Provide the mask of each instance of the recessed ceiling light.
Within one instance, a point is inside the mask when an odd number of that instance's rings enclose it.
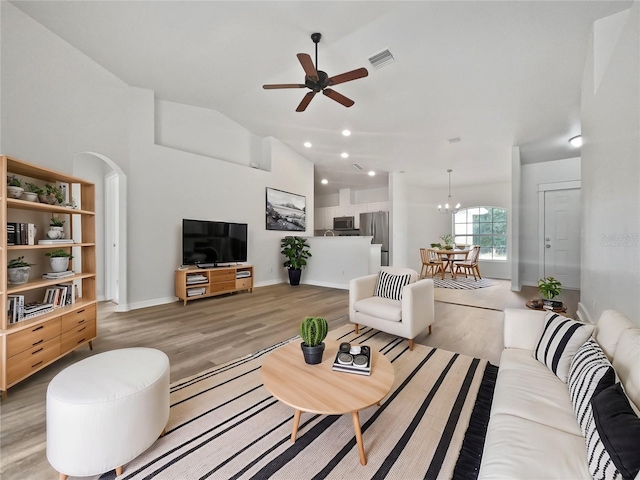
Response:
[[[349,136],[351,135],[351,131],[347,129],[346,129],[342,131],[342,135],[345,136]]]
[[[307,148],[311,148],[312,146],[313,145],[309,142],[305,142],[304,145]]]
[[[368,174],[370,176],[375,176],[376,174],[376,172],[374,171],[369,171]]]
[[[341,157],[346,159],[347,157],[348,159],[349,155],[347,152],[343,152],[342,154],[341,152]]]
[[[572,146],[577,147],[581,147],[583,142],[582,141],[581,135],[579,135],[569,139],[569,143],[570,142]]]
[[[327,179],[323,179],[322,178],[321,183],[325,185],[328,184],[328,180]]]

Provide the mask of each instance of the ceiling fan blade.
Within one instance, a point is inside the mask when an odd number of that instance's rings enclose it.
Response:
[[[301,112],[305,111],[305,110],[315,95],[316,92],[312,91],[306,94],[303,98],[301,102],[298,106],[296,110],[296,112]]]
[[[351,107],[356,102],[335,91],[327,88],[323,90],[323,94],[328,97],[337,102],[347,107]]]
[[[267,85],[263,85],[263,89],[276,89],[295,88],[304,88],[307,86],[303,84],[269,84]]]
[[[355,70],[351,71],[338,75],[328,78],[325,83],[326,86],[331,86],[361,78],[368,76],[368,72],[366,68],[360,68]]]
[[[305,72],[306,76],[310,78],[313,81],[317,81],[319,77],[316,69],[310,56],[310,55],[303,53],[298,53],[297,56]]]

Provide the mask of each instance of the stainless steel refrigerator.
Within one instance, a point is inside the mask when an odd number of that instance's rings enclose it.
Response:
[[[389,266],[389,219],[388,212],[379,211],[379,212],[360,213],[360,223],[359,228],[360,236],[373,236],[372,244],[381,244],[381,266]]]

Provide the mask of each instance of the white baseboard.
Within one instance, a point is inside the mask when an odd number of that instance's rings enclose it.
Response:
[[[285,281],[280,279],[275,279],[271,280],[265,281],[254,283],[254,288],[256,287],[260,287],[274,285],[278,284],[285,283]]]
[[[164,297],[166,298],[161,298],[148,300],[140,302],[136,302],[128,304],[128,310],[133,310],[155,306],[171,303],[178,301],[178,297]]]
[[[311,281],[301,281],[301,284],[305,284],[323,287],[334,288],[339,289],[348,290],[349,286],[348,284],[340,284],[331,282]]]

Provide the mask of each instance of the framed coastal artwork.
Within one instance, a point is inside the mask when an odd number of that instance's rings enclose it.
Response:
[[[306,197],[304,196],[275,189],[266,187],[266,230],[294,231],[306,231]]]

